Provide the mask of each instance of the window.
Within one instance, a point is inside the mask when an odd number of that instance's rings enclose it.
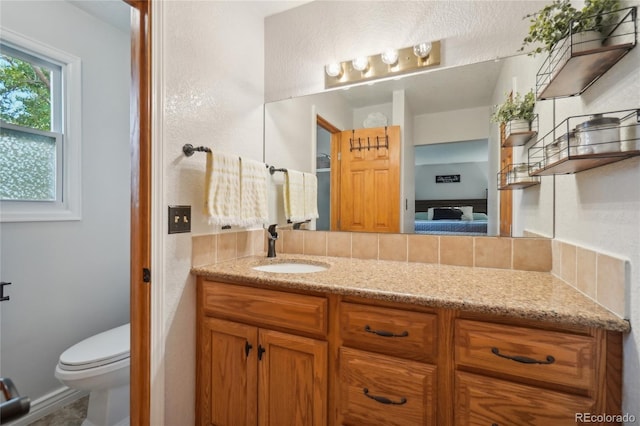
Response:
[[[0,219],[4,222],[52,220],[80,220],[80,59],[7,30],[3,29],[3,38],[0,44]]]

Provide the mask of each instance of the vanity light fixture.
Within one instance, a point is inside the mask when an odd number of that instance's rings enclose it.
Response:
[[[427,42],[423,42],[418,44],[413,47],[413,51],[416,57],[421,58],[419,59],[424,59],[428,57],[432,49],[432,43]]]
[[[398,60],[398,51],[394,49],[388,49],[381,53],[381,60],[386,64],[392,66],[396,64]]]
[[[352,60],[352,65],[354,69],[363,73],[367,73],[369,66],[369,61],[367,57],[361,56],[363,57],[358,57]]]
[[[340,78],[343,72],[342,67],[340,63],[333,63],[326,65],[325,70],[327,75],[331,77],[338,78]]]
[[[331,88],[400,75],[418,71],[424,68],[440,65],[441,45],[440,41],[418,43],[418,44],[400,49],[388,49],[381,53],[366,57],[366,56],[356,58],[350,61],[325,65],[325,88]]]

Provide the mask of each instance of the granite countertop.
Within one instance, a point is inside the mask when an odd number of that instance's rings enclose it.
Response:
[[[631,329],[629,322],[610,312],[550,273],[401,262],[330,257],[282,254],[275,258],[256,256],[191,268],[192,273],[208,279],[258,284],[276,288],[305,290],[355,296],[434,307],[454,309],[566,324],[602,328],[615,331],[627,332]],[[327,266],[327,271],[308,273],[277,273],[256,271],[252,267],[274,263],[289,263],[293,262],[310,263]]]

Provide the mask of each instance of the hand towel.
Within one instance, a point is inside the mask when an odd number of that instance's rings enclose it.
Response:
[[[304,185],[304,214],[305,220],[317,219],[319,217],[317,205],[317,179],[316,175],[309,173],[303,173]]]
[[[305,219],[304,205],[305,207],[304,186],[304,180],[303,173],[301,172],[289,169],[285,174],[285,182],[283,186],[283,193],[285,217],[291,222],[303,222]]]
[[[221,153],[212,153],[208,152],[207,159],[205,177],[205,194],[204,213],[208,216],[209,224],[216,225],[240,225],[240,158],[236,155]]]
[[[260,162],[248,159],[241,159],[240,177],[241,207],[241,225],[247,227],[266,224],[268,220],[267,187],[267,169],[265,164]]]

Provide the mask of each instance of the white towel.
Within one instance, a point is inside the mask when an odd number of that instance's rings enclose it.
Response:
[[[241,159],[240,185],[241,199],[241,225],[247,227],[266,224],[268,220],[267,187],[267,169],[265,164],[260,162],[248,159]]]
[[[305,220],[317,219],[319,217],[317,205],[317,179],[316,175],[309,173],[303,173],[304,185],[304,214]]]
[[[301,222],[305,221],[305,213],[304,208],[305,204],[304,189],[304,180],[303,173],[301,172],[289,169],[285,174],[285,182],[283,186],[283,193],[285,217],[291,222]]]
[[[204,213],[208,216],[209,224],[216,225],[238,225],[240,222],[240,161],[239,156],[215,152],[217,153],[207,153],[207,160],[205,176],[205,194]]]

